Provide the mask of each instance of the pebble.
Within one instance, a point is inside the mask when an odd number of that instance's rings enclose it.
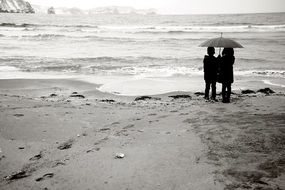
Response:
[[[126,156],[122,153],[116,153],[115,158],[120,159],[124,158]]]

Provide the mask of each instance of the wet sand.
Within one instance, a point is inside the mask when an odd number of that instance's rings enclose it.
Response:
[[[276,92],[272,94],[259,93],[243,94],[239,90],[233,94],[232,103],[226,105],[220,102],[205,102],[202,95],[186,92],[176,92],[148,97],[135,101],[136,97],[117,96],[97,91],[98,85],[69,80],[0,80],[0,189],[197,189],[201,190],[220,189],[285,189],[285,99],[284,92],[273,88]],[[124,158],[116,158],[116,153],[124,153]],[[180,97],[174,95],[185,95]]]

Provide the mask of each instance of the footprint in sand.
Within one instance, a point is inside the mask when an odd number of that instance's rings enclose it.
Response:
[[[168,117],[170,115],[161,115],[163,116],[159,116],[158,118],[163,118],[161,119]]]
[[[41,159],[43,156],[42,152],[41,152],[28,160],[33,161],[35,161]]]
[[[15,117],[23,117],[25,115],[23,114],[14,114]]]
[[[127,129],[132,128],[136,125],[132,124],[129,124],[131,125],[128,125],[124,127],[123,128],[123,129]]]
[[[150,124],[155,122],[159,122],[159,120],[152,120],[154,121],[149,121]]]
[[[101,132],[112,130],[109,128],[102,128],[98,131]]]
[[[44,174],[43,176],[36,179],[34,180],[38,182],[45,180],[49,178],[52,178],[54,175],[54,173],[46,173],[48,174]]]
[[[74,139],[69,139],[69,140],[65,142],[60,144],[57,148],[60,150],[63,150],[71,148],[74,142]]]

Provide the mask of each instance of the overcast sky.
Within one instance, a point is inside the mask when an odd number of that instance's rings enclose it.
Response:
[[[71,7],[76,7],[86,9],[103,6],[130,6],[138,9],[153,8],[157,9],[159,13],[164,14],[204,14],[227,13],[245,13],[268,12],[285,12],[285,0],[27,0],[33,4],[60,7],[58,6]]]

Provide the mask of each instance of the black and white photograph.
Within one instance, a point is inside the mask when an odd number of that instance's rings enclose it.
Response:
[[[0,190],[285,190],[285,0],[106,0],[102,1],[80,0],[0,0]]]

